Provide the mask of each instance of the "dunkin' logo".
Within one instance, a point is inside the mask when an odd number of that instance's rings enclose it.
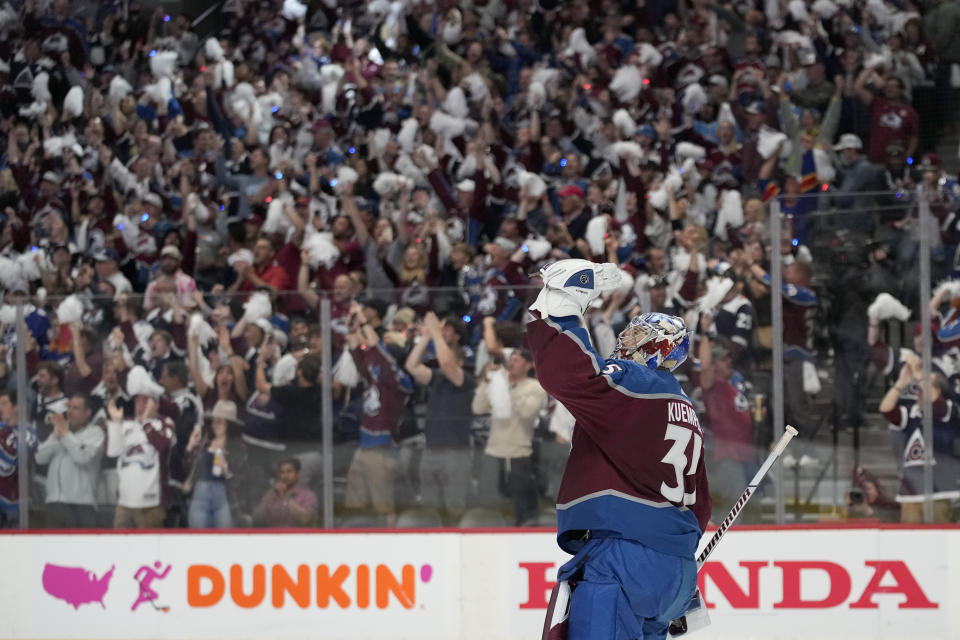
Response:
[[[249,609],[265,606],[281,609],[288,606],[347,609],[353,607],[364,609],[374,606],[378,609],[396,608],[413,609],[417,604],[417,583],[426,584],[433,578],[432,565],[422,565],[418,570],[413,564],[404,564],[397,571],[382,563],[374,566],[362,563],[357,565],[319,565],[312,567],[303,563],[295,568],[277,564],[270,566],[262,564],[247,565],[233,564],[226,570],[212,565],[200,564],[188,566],[187,575],[187,595],[188,605],[195,608],[210,608],[229,600],[241,608]]]

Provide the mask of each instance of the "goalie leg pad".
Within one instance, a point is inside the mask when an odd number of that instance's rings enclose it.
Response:
[[[568,640],[632,640],[643,637],[643,629],[617,582],[603,582],[585,581],[577,584],[572,594],[569,623]]]

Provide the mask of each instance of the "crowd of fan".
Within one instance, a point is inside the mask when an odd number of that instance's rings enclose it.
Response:
[[[926,197],[940,224],[934,243],[935,273],[949,275],[960,236],[960,190],[932,151],[953,120],[952,76],[960,77],[960,5],[952,1],[649,2],[371,2],[229,1],[223,5],[224,30],[201,38],[186,17],[127,3],[27,2],[0,6],[0,130],[7,140],[0,166],[0,329],[0,524],[17,523],[17,409],[26,402],[31,436],[31,498],[44,526],[295,526],[317,523],[323,461],[320,452],[324,346],[335,363],[330,391],[336,434],[337,506],[344,513],[373,513],[388,525],[412,505],[435,509],[438,524],[489,522],[504,510],[513,524],[536,524],[556,485],[573,424],[536,383],[522,340],[522,320],[539,265],[575,256],[620,265],[625,285],[589,313],[598,352],[611,353],[618,329],[639,309],[676,313],[698,329],[698,362],[680,373],[711,434],[711,479],[720,491],[740,491],[756,455],[765,411],[749,372],[769,367],[770,242],[783,246],[787,417],[808,429],[818,340],[834,351],[837,405],[844,421],[859,422],[868,347],[882,348],[875,331],[868,339],[867,303],[884,291],[916,309],[917,197]],[[17,305],[25,308],[28,399],[16,395]],[[784,235],[770,239],[767,205],[775,199],[784,213]],[[829,256],[839,275],[818,284],[813,256]],[[329,300],[331,343],[324,345],[321,301]],[[818,211],[832,210],[830,243]]]

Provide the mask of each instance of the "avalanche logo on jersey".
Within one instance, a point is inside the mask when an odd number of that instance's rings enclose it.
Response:
[[[10,477],[17,469],[16,459],[17,453],[17,435],[16,431],[11,430],[0,447],[0,477]]]
[[[903,116],[905,112],[900,113],[892,111],[889,111],[882,114],[879,120],[880,126],[896,130],[902,129],[903,124]]]
[[[916,466],[924,464],[925,444],[920,429],[915,429],[909,440],[904,452],[904,467]]]
[[[126,449],[121,456],[120,463],[121,466],[138,465],[145,470],[154,468],[158,462],[158,452],[152,447],[145,448],[142,444],[134,444]]]
[[[381,403],[379,391],[375,385],[370,385],[364,395],[364,399],[363,408],[366,415],[371,416],[378,416],[381,409],[382,403]]]

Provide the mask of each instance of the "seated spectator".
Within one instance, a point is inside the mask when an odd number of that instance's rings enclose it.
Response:
[[[848,518],[855,518],[876,519],[882,522],[900,522],[900,505],[886,494],[875,475],[862,467],[858,467],[854,473],[853,486],[846,496],[846,501],[848,512]]]
[[[253,524],[257,527],[301,527],[314,525],[318,515],[318,500],[316,495],[309,489],[301,485],[299,476],[301,467],[299,459],[291,458],[277,464],[275,485],[261,498],[253,513]]]
[[[101,461],[105,448],[106,435],[103,429],[92,421],[93,413],[90,397],[85,394],[75,394],[69,398],[65,414],[55,413],[49,415],[53,430],[50,436],[37,447],[36,463],[48,466],[46,485],[45,526],[60,529],[97,528],[96,505],[96,493]]]

